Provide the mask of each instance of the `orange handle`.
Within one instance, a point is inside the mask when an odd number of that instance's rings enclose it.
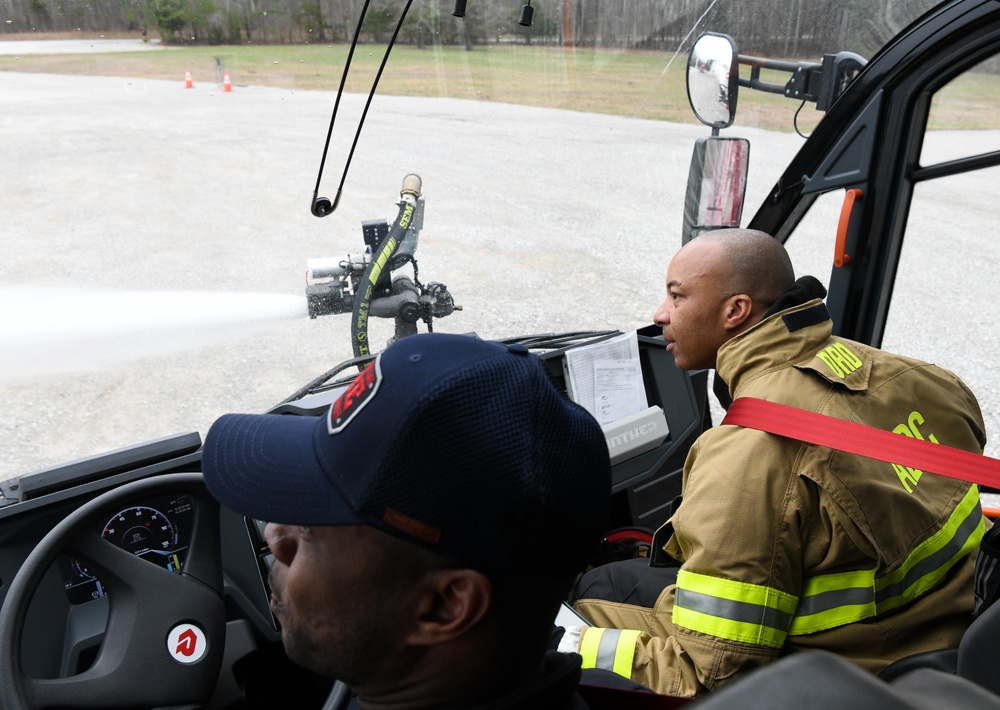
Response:
[[[836,268],[841,268],[850,264],[852,258],[845,252],[847,234],[851,215],[855,202],[863,197],[863,190],[855,188],[847,190],[842,208],[838,226],[835,245],[834,264]]]

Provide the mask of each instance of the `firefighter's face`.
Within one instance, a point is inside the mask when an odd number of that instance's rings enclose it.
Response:
[[[723,259],[723,247],[716,241],[696,239],[683,247],[672,259],[668,268],[666,283],[666,298],[654,314],[654,322],[660,326],[667,345],[667,350],[673,354],[676,365],[683,370],[714,368],[718,350],[732,335],[725,325],[725,318],[728,302],[732,295],[727,289]]]
[[[308,527],[270,523],[265,530],[265,537],[275,558],[270,575],[272,610],[282,626],[282,635],[287,655],[298,664],[329,677],[340,679],[353,688],[363,688],[393,675],[389,666],[399,656],[408,627],[407,615],[412,606],[406,585],[396,583],[392,570],[387,570],[380,546],[385,542],[383,533],[363,526]]]

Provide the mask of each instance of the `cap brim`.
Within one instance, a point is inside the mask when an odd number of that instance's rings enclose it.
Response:
[[[206,485],[214,497],[225,506],[250,517],[271,522],[308,525],[353,525],[361,522],[339,492],[326,476],[314,452],[314,440],[318,428],[326,426],[322,418],[279,415],[226,414],[216,420],[207,434],[203,451],[202,464]]]

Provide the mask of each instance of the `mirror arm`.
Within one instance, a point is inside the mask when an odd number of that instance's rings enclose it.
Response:
[[[789,62],[745,55],[738,55],[738,63],[750,67],[750,79],[739,78],[740,86],[768,93],[780,94],[795,99],[815,102],[817,110],[826,111],[835,102],[866,63],[864,58],[849,52],[841,52],[835,55],[824,55],[822,62]],[[764,82],[759,79],[761,69],[791,73],[785,85]]]
[[[760,67],[753,67],[751,70],[751,77],[748,79],[740,78],[738,83],[742,87],[748,88],[764,92],[784,95],[786,91],[785,85],[775,84],[764,82],[759,79]]]
[[[739,85],[745,87],[764,92],[784,95],[789,97],[813,101],[817,101],[817,95],[810,90],[820,78],[823,65],[818,63],[808,62],[789,62],[745,55],[738,55],[739,64],[749,66],[751,71],[749,80],[740,78]],[[762,68],[774,71],[786,72],[792,75],[784,85],[760,81],[760,72]]]

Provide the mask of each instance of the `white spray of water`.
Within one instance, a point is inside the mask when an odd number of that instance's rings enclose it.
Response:
[[[211,345],[249,332],[273,320],[298,318],[307,316],[305,297],[291,295],[223,292],[146,292],[15,286],[0,287],[0,380],[92,370],[116,363]]]

